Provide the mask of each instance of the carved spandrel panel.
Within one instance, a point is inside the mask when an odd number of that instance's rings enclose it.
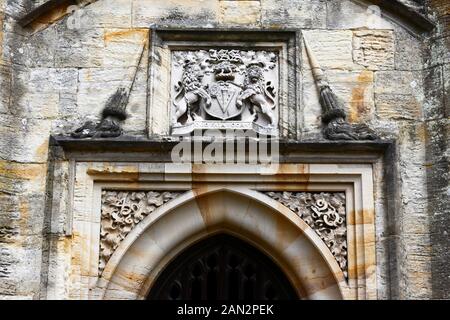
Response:
[[[100,246],[99,269],[99,275],[101,275],[107,263],[120,244],[136,225],[158,208],[182,194],[184,192],[164,191],[112,191],[104,190],[102,193],[101,218]]]
[[[179,196],[184,192],[162,191],[106,191],[102,192],[99,273],[101,275],[107,263],[120,244],[136,225],[158,208]],[[335,257],[345,276],[347,276],[347,230],[346,219],[345,194],[337,192],[332,193],[326,192],[288,192],[265,192],[266,195],[284,205],[294,212],[316,231]]]
[[[244,50],[210,49],[208,50],[172,51],[171,88],[171,100],[172,134],[177,135],[187,134],[196,129],[252,129],[261,134],[278,136],[279,64],[279,55],[277,51],[255,50]]]
[[[347,262],[348,258],[347,245],[347,235],[346,212],[345,202],[346,200],[345,193],[336,192],[332,193],[326,192],[315,193],[307,192],[266,192],[265,194],[271,198],[279,202],[294,212],[308,224],[320,237],[331,251],[343,272],[346,277],[348,276],[348,269]]]

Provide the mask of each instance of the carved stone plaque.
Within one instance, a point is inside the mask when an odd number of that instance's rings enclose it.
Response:
[[[172,135],[185,135],[196,129],[217,129],[221,130],[232,129],[251,129],[261,134],[274,136],[278,136],[278,102],[279,72],[279,52],[264,50],[210,49],[201,49],[192,51],[172,51],[171,93]]]

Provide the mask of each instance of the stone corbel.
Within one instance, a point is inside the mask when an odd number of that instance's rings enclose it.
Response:
[[[305,47],[315,82],[320,94],[320,103],[322,107],[322,121],[324,125],[323,132],[326,139],[333,140],[377,140],[379,138],[375,132],[365,124],[351,124],[346,120],[347,116],[338,98],[335,94],[330,86],[328,81],[315,56],[309,46],[305,37],[303,37]]]
[[[101,120],[98,122],[92,121],[88,121],[82,126],[71,133],[72,137],[81,139],[94,137],[99,138],[112,138],[121,136],[123,133],[122,124],[128,117],[126,110],[128,104],[131,91],[135,82],[140,63],[142,59],[145,50],[146,42],[145,39],[143,42],[137,58],[135,67],[130,74],[128,74],[124,82],[108,100],[105,105],[101,113]]]

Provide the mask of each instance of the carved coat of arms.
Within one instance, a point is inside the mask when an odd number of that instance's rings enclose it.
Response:
[[[228,129],[227,125],[233,124],[229,128],[239,128],[239,124],[250,125],[257,131],[265,134],[271,134],[277,131],[278,116],[277,112],[278,56],[275,52],[259,51],[225,50],[213,50],[183,51],[174,52],[172,75],[173,88],[172,95],[172,124],[174,129],[185,133],[194,128],[211,128]]]

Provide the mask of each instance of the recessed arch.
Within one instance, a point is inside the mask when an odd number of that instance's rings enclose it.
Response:
[[[147,296],[147,300],[206,300],[210,301],[221,300],[245,300],[249,301],[274,300],[299,300],[297,291],[276,262],[249,243],[227,233],[222,232],[195,243],[173,259],[154,282]]]
[[[210,189],[190,191],[157,210],[138,225],[121,244],[108,263],[94,291],[96,298],[113,299],[144,299],[153,283],[172,259],[195,242],[218,233],[228,233],[248,242],[278,262],[282,270],[295,286],[300,296],[305,299],[342,299],[348,288],[343,274],[331,253],[315,232],[295,214],[285,207],[257,192],[246,189],[211,188]]]

